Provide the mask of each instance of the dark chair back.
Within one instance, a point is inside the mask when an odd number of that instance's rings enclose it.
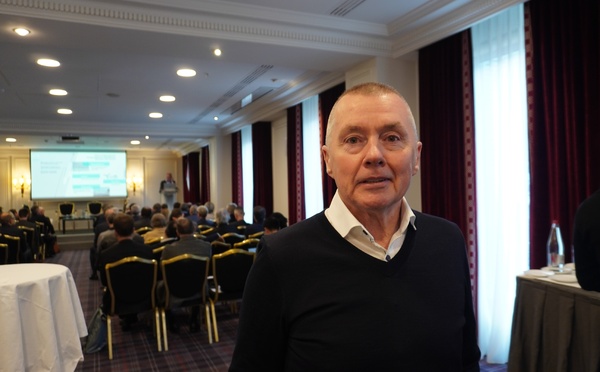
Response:
[[[237,248],[241,249],[248,250],[251,248],[255,248],[259,245],[260,239],[254,238],[249,238],[235,244],[234,243],[233,248]]]
[[[46,227],[43,222],[36,221],[35,223],[36,225],[37,231],[36,235],[39,237],[38,246],[39,257],[41,261],[45,261],[45,254],[46,248],[45,239],[46,233],[47,235]]]
[[[26,240],[28,244],[32,251],[32,254],[37,254],[39,249],[38,236],[35,229],[31,227],[19,225],[18,228],[25,234]]]
[[[147,226],[145,226],[140,228],[134,231],[139,235],[143,235],[148,232],[152,230],[152,228]]]
[[[105,264],[107,284],[111,299],[111,305],[109,311],[109,315],[120,314],[118,315],[136,313],[152,309],[156,307],[155,294],[155,290],[157,279],[157,262],[154,260],[143,259],[135,256],[125,258],[113,263]]]
[[[246,239],[245,235],[232,232],[230,232],[222,235],[223,240],[227,243],[231,244],[232,245],[236,243],[240,242]]]
[[[13,236],[5,234],[0,234],[0,243],[7,244],[8,248],[8,254],[7,263],[9,264],[20,263],[20,237],[16,236]]]
[[[173,301],[180,299],[187,299],[193,302],[192,304],[205,303],[205,290],[210,258],[206,257],[188,254],[184,254],[162,261],[161,265],[163,274],[163,280],[166,292],[166,299],[165,308],[169,308]],[[182,304],[181,306],[187,306]]]
[[[212,255],[223,253],[232,248],[231,244],[215,240],[211,242],[212,250]]]
[[[74,203],[64,202],[59,204],[59,211],[61,215],[65,216],[69,216],[73,214],[74,214],[74,210],[75,208]]]
[[[8,262],[8,258],[9,248],[8,244],[4,243],[0,243],[0,265],[7,264]]]
[[[255,258],[255,254],[242,249],[237,249],[233,248],[223,253],[212,256],[214,286],[219,290],[215,291],[214,301],[218,302],[221,296],[223,300],[236,299],[241,299],[248,274]]]
[[[88,213],[89,211],[90,215],[95,216],[100,215],[102,212],[102,203],[95,201],[93,202],[89,202],[87,205]]]

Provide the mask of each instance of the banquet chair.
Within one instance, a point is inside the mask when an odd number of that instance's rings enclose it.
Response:
[[[212,242],[211,241],[212,253],[213,255],[223,253],[228,250],[232,248],[231,244],[216,240]]]
[[[154,311],[155,322],[154,327],[156,332],[158,351],[162,351],[161,340],[161,329],[160,324],[159,309],[156,305],[155,293],[157,281],[157,261],[145,259],[134,256],[132,257],[127,257],[115,262],[106,264],[105,268],[106,272],[107,286],[110,296],[110,309],[105,310],[107,321],[107,341],[108,345],[109,359],[113,359],[112,331],[111,320],[111,316],[120,315],[135,314],[150,310]]]
[[[75,207],[74,203],[68,202],[61,202],[63,203],[59,203],[58,207],[59,209],[58,210],[59,216],[65,217],[74,215],[75,213]]]
[[[20,226],[17,226],[25,235],[26,240],[31,250],[32,254],[36,259],[39,254],[38,249],[39,249],[38,238],[36,233],[36,229],[35,229],[31,227],[19,225]]]
[[[89,214],[93,217],[99,216],[102,212],[102,208],[103,204],[97,201],[87,202],[87,210]]]
[[[212,234],[210,233],[216,232],[216,227],[208,225],[199,225],[197,229],[197,230],[200,234],[205,235]]]
[[[223,253],[212,256],[212,274],[213,272],[212,284],[209,280],[209,295],[212,317],[213,333],[215,342],[219,341],[215,304],[221,302],[229,302],[232,310],[237,311],[237,302],[242,299],[244,289],[247,277],[256,255],[243,249],[237,249],[233,248]]]
[[[248,250],[251,248],[257,248],[259,241],[260,243],[260,239],[254,238],[249,238],[240,242],[233,244],[233,248],[237,248],[241,249]]]
[[[46,227],[43,222],[35,221],[36,226],[37,230],[38,230],[36,235],[39,237],[38,245],[38,249],[37,250],[39,255],[39,259],[43,262],[45,261],[45,256],[46,246],[44,236],[45,238],[46,232]]]
[[[157,281],[163,280],[162,275],[162,270],[160,270],[161,260],[162,254],[166,246],[166,244],[164,244],[159,246],[152,249],[153,257],[153,259],[157,262],[157,266],[159,267],[157,275]]]
[[[163,278],[164,290],[164,304],[161,308],[162,327],[164,350],[168,350],[168,346],[165,310],[169,309],[203,305],[209,344],[213,344],[209,306],[206,297],[206,290],[208,271],[210,261],[209,257],[187,254],[183,254],[178,256],[162,261],[161,266]]]
[[[222,237],[225,242],[233,245],[234,244],[242,241],[246,239],[245,235],[232,232],[230,232],[223,234]]]
[[[148,232],[152,230],[152,228],[148,226],[144,226],[144,227],[139,228],[134,231],[139,235],[143,235]]]
[[[248,238],[255,239],[259,239],[264,235],[264,231],[261,231],[248,235]]]
[[[20,263],[20,237],[4,234],[0,234],[0,243],[8,244],[8,256],[7,263],[9,264]]]
[[[4,243],[0,243],[0,265],[7,264],[8,262],[8,255],[9,249],[8,244]]]

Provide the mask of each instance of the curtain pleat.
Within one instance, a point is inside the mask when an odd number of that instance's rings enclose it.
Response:
[[[321,146],[325,144],[325,139],[328,122],[329,117],[334,104],[344,91],[345,89],[345,82],[338,85],[327,90],[319,95],[319,114],[320,136],[320,142]],[[337,187],[334,180],[327,174],[323,157],[322,160],[322,174],[323,196],[323,205],[327,208],[330,204],[337,189]]]
[[[273,211],[273,182],[272,159],[271,122],[258,122],[252,125],[253,172],[254,185],[253,189],[254,205],[258,205],[263,206],[266,210],[267,215],[271,215]]]
[[[211,200],[210,197],[210,158],[209,145],[202,147],[201,152],[201,158],[200,181],[200,202],[204,203]]]
[[[290,225],[305,219],[304,194],[303,140],[302,131],[302,104],[287,108],[287,144],[288,166],[288,196],[289,212],[288,221]]]
[[[600,163],[600,147],[597,142],[600,137],[599,93],[600,81],[599,3],[595,0],[533,0],[525,4],[526,20],[530,27],[526,27],[526,45],[528,49],[528,82],[531,183],[531,226],[530,264],[532,268],[547,266],[546,243],[552,219],[557,219],[560,224],[565,245],[565,260],[570,263],[573,218],[578,205],[595,190],[600,187],[600,173],[597,168]]]
[[[242,206],[244,201],[243,198],[243,187],[242,164],[242,158],[241,131],[237,131],[231,134],[232,146],[232,192],[232,202],[236,203],[238,206]]]

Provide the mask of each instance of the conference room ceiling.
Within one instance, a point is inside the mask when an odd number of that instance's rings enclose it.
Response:
[[[374,57],[397,58],[415,58],[418,49],[459,31],[498,11],[523,0],[492,1],[476,0],[301,0],[293,1],[271,0],[77,0],[40,0],[33,2],[2,0],[0,4],[0,148],[35,149],[84,149],[166,150],[181,154],[196,151],[216,135],[225,135],[259,120],[270,120],[287,107],[343,81],[345,70]],[[41,57],[60,61],[60,68],[42,67],[35,63]],[[192,68],[198,73],[186,79],[176,75],[178,68]],[[22,38],[12,31],[17,27],[29,28],[31,34]],[[68,91],[67,96],[52,96],[47,93],[54,87]],[[175,102],[159,102],[160,95],[175,95]],[[57,114],[59,108],[72,109],[71,115]],[[150,119],[149,112],[161,112],[161,119]],[[245,98],[252,94],[253,102],[245,106]],[[222,49],[219,58],[213,54],[215,48]],[[14,143],[5,142],[6,137],[16,138]],[[140,140],[140,145],[131,145],[131,140]]]

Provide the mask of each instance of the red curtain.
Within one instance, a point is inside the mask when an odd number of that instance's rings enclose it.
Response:
[[[345,90],[345,82],[338,85],[327,90],[319,95],[319,112],[320,134],[320,144],[325,145],[325,138],[329,116],[334,105],[337,100]],[[337,188],[335,182],[326,172],[326,167],[323,158],[322,161],[322,173],[323,195],[323,204],[326,208],[329,206]]]
[[[272,159],[271,122],[258,122],[252,125],[252,140],[253,162],[253,173],[254,185],[253,189],[254,205],[262,205],[266,210],[268,216],[273,213],[273,182]]]
[[[305,219],[304,186],[303,147],[302,122],[302,104],[287,108],[287,144],[288,166],[288,196],[289,212],[288,221],[290,225]]]
[[[243,187],[242,164],[241,134],[241,131],[238,131],[231,134],[232,162],[232,201],[238,205],[243,205]]]
[[[532,269],[547,266],[546,244],[552,219],[559,220],[565,245],[567,263],[571,261],[572,223],[576,208],[589,195],[600,186],[600,173],[597,168],[600,163],[600,147],[597,142],[600,138],[599,91],[600,84],[599,73],[599,6],[597,0],[533,0],[525,4],[526,18],[526,34],[528,85],[530,148],[531,231],[530,260]]]
[[[183,201],[195,203],[200,201],[199,175],[200,171],[199,156],[199,152],[193,152],[182,157],[183,166],[184,174],[184,185],[183,195],[184,193]]]
[[[204,146],[201,150],[201,156],[200,183],[200,202],[205,203],[206,201],[210,201],[210,167],[209,146]]]
[[[474,300],[476,304],[477,259],[475,161],[474,124],[470,32],[468,30],[438,42],[419,51],[419,69],[420,137],[423,144],[421,160],[422,204],[424,212],[445,218],[456,223],[462,231],[466,240],[471,273],[471,278]]]

